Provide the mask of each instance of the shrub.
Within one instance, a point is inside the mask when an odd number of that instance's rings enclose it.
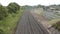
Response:
[[[60,32],[60,21],[59,21],[55,24],[53,24],[53,26],[54,28],[59,30]]]
[[[5,34],[3,30],[1,28],[0,30],[0,34]]]
[[[49,22],[53,25],[51,26],[58,30],[60,31],[60,18],[57,18],[52,20]]]
[[[8,16],[8,9],[5,7],[1,5],[0,6],[0,20],[1,20]]]

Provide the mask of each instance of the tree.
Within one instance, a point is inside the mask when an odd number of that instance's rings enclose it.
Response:
[[[0,4],[0,20],[4,18],[8,15],[8,9]]]
[[[18,11],[20,7],[17,3],[13,2],[14,3],[10,3],[7,7],[9,9],[9,13],[16,13],[17,9]]]

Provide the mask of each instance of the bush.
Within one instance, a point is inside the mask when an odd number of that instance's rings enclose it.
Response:
[[[8,9],[5,7],[1,5],[0,6],[0,20],[1,20],[8,16]]]
[[[0,30],[0,34],[5,34],[3,30],[1,28]]]
[[[60,18],[57,18],[52,20],[49,22],[53,25],[51,26],[58,30],[60,31]]]
[[[17,3],[13,2],[14,3],[11,3],[7,6],[6,7],[1,5],[0,3],[0,20],[1,20],[8,16],[8,13],[17,13],[17,10],[21,9],[20,8],[20,7]]]
[[[59,30],[60,32],[60,21],[59,21],[55,24],[53,24],[53,26],[54,28]]]

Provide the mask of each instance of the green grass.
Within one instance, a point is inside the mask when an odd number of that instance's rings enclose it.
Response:
[[[48,23],[52,24],[52,28],[53,27],[59,31],[60,31],[60,18],[57,18],[52,20]]]
[[[9,14],[8,17],[7,17],[3,20],[0,21],[0,28],[4,33],[2,34],[10,34],[14,31],[14,27],[15,28],[20,17],[23,11],[24,10],[20,9],[17,14],[12,13],[14,14]]]
[[[60,21],[60,18],[54,18],[56,19],[51,19],[53,20],[49,21],[50,24],[54,24],[59,21]]]

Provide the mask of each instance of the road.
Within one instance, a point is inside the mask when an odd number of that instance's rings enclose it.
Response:
[[[47,30],[44,28],[42,24],[38,24],[38,20],[37,22],[35,19],[30,12],[31,11],[25,11],[22,16],[17,27],[15,34],[49,34]]]

